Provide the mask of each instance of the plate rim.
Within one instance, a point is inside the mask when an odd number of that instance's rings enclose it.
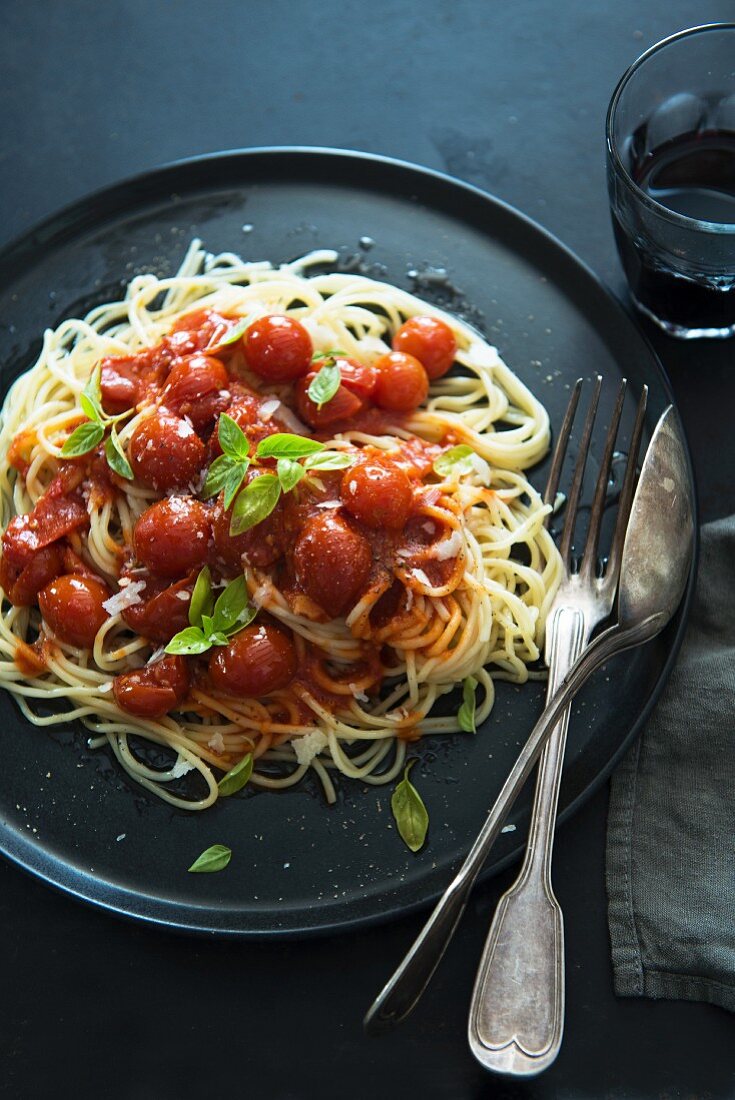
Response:
[[[521,226],[572,265],[612,311],[625,318],[625,325],[646,351],[668,402],[675,407],[681,423],[668,376],[646,333],[636,323],[635,316],[591,267],[550,231],[513,205],[474,185],[438,170],[386,155],[350,149],[325,146],[276,145],[227,149],[186,157],[156,165],[93,190],[56,209],[0,246],[0,270],[11,269],[17,276],[35,257],[39,244],[57,248],[67,236],[98,223],[97,207],[114,202],[114,198],[132,190],[160,194],[160,184],[166,177],[215,162],[249,163],[259,158],[275,161],[287,157],[369,163],[394,171],[398,170],[468,194],[500,212],[504,218]],[[440,897],[439,891],[403,904],[391,900],[383,911],[319,924],[269,928],[215,927],[196,918],[206,907],[156,898],[83,872],[36,845],[16,830],[0,830],[0,853],[21,869],[67,895],[116,916],[182,934],[229,939],[302,939],[331,935],[380,924],[427,909]],[[688,441],[682,427],[687,465],[694,496],[695,542],[689,579],[675,620],[667,629],[671,642],[653,690],[632,726],[604,766],[557,815],[559,824],[569,819],[603,784],[640,733],[666,685],[682,645],[690,611],[699,556],[699,513],[696,482]],[[485,881],[515,863],[524,852],[524,839],[502,858],[484,867],[479,877]],[[126,899],[137,899],[136,911],[125,905]],[[169,915],[154,911],[162,905]],[[95,890],[84,888],[91,881]]]

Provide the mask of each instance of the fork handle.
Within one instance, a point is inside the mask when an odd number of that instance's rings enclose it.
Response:
[[[527,848],[519,877],[499,901],[486,943],[471,1000],[468,1035],[474,1055],[487,1069],[518,1076],[536,1075],[553,1062],[561,1045],[564,1013],[564,950],[562,913],[552,889],[550,872],[556,811],[569,716],[567,707],[555,726],[544,749],[539,768]],[[561,606],[548,625],[549,681],[547,699],[551,699],[583,648],[587,637],[585,618],[580,609]]]

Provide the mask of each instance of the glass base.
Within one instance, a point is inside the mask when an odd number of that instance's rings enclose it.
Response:
[[[638,310],[668,335],[682,340],[705,339],[725,339],[735,336],[735,324],[720,328],[701,328],[685,327],[659,317],[643,304],[631,293],[631,299]]]

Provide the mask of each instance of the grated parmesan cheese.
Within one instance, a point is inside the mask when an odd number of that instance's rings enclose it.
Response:
[[[179,758],[171,770],[171,774],[172,778],[179,778],[187,774],[194,769],[194,765],[182,758]]]
[[[454,529],[450,537],[441,541],[433,547],[433,557],[437,560],[442,561],[457,557],[461,553],[464,544],[461,533],[459,529]]]
[[[146,581],[134,581],[116,593],[103,603],[103,607],[108,613],[111,616],[117,615],[127,608],[133,606],[142,602],[140,594],[146,587]]]
[[[211,737],[207,743],[209,748],[214,752],[220,755],[224,754],[225,750],[225,745],[222,733],[218,732]]]
[[[307,734],[298,737],[291,740],[297,760],[300,765],[310,765],[315,756],[317,756],[328,743],[328,738],[321,730],[315,730]]]
[[[278,399],[273,398],[264,402],[260,407],[259,413],[260,419],[267,422],[271,419],[273,415],[278,409],[281,403]]]
[[[354,698],[360,702],[368,702],[369,698],[365,692],[360,689],[358,689],[356,685],[352,683],[349,683],[348,686],[354,697]]]

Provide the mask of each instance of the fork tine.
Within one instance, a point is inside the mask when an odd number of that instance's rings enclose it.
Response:
[[[584,425],[572,482],[567,500],[567,510],[559,548],[560,554],[568,570],[570,562],[570,553],[576,518],[592,431],[596,414],[602,382],[602,377],[598,374]]]
[[[622,555],[622,549],[631,508],[638,455],[647,405],[648,387],[644,385],[639,399],[635,423],[631,437],[623,484],[619,498],[616,524],[607,565],[606,576],[616,578],[619,572]]]
[[[553,510],[558,490],[561,472],[573,423],[575,416],[584,379],[579,378],[574,385],[555,447],[554,452],[543,499],[545,504],[550,504]],[[548,513],[544,522],[548,527],[552,513]]]
[[[623,379],[619,388],[615,405],[609,426],[592,504],[585,546],[579,572],[585,580],[595,576],[600,532],[608,487],[610,471],[615,442],[624,402],[627,380]]]

